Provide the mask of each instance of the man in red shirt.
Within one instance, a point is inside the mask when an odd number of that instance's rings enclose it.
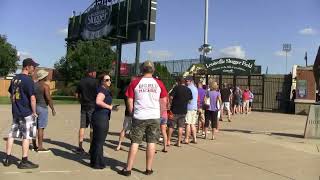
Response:
[[[153,172],[152,167],[153,160],[155,153],[155,146],[159,138],[160,134],[160,121],[161,115],[165,114],[164,112],[160,112],[166,109],[165,107],[167,103],[167,96],[168,94],[163,82],[158,79],[152,77],[155,70],[153,62],[149,61],[145,61],[142,67],[143,77],[138,78],[132,81],[131,82],[126,92],[126,96],[128,97],[128,103],[129,111],[133,116],[132,122],[131,137],[131,146],[128,154],[127,165],[123,170],[118,173],[125,176],[130,176],[133,163],[137,153],[139,145],[142,143],[143,137],[145,135],[147,144],[146,161],[146,169],[145,174],[150,176]]]

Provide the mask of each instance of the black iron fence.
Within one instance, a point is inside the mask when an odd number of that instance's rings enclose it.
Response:
[[[253,110],[264,111],[290,112],[290,98],[292,79],[291,75],[254,75],[244,76],[222,75],[202,75],[200,76],[194,76],[195,82],[198,82],[199,80],[203,80],[206,82],[212,81],[216,81],[221,88],[223,83],[227,83],[228,85],[233,87],[237,86],[241,88],[241,89],[250,88],[254,95]],[[161,79],[165,82],[170,82],[166,86],[169,91],[174,85],[175,76],[170,76],[172,77],[165,79]]]

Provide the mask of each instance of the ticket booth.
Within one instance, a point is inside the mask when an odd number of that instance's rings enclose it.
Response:
[[[297,67],[296,74],[296,88],[295,109],[295,114],[308,114],[310,106],[310,105],[315,103],[316,101],[316,86],[314,77],[313,73],[313,69],[311,65],[307,67]]]

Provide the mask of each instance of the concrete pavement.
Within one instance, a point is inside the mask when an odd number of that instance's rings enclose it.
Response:
[[[0,166],[0,180],[31,179],[55,179],[64,178],[73,180],[106,178],[111,179],[209,179],[225,180],[238,179],[278,180],[283,179],[319,180],[320,172],[320,140],[310,140],[302,138],[305,122],[307,117],[303,116],[258,112],[254,112],[248,115],[238,115],[234,117],[232,122],[222,122],[220,131],[214,141],[199,139],[198,144],[184,145],[180,148],[171,145],[168,153],[161,153],[161,146],[157,146],[158,152],[155,157],[154,168],[155,173],[151,176],[146,176],[142,173],[145,169],[145,154],[144,150],[145,144],[142,145],[136,159],[133,174],[129,178],[118,175],[117,173],[126,162],[129,140],[124,143],[124,150],[117,152],[113,150],[116,146],[119,132],[122,126],[123,108],[117,112],[113,112],[110,124],[110,132],[107,138],[104,150],[109,167],[103,170],[94,170],[88,167],[88,157],[75,154],[71,151],[77,144],[77,136],[79,124],[80,105],[56,105],[57,117],[49,117],[49,125],[45,132],[46,141],[45,147],[51,149],[51,153],[42,153],[30,152],[30,160],[40,164],[40,168],[33,170],[20,170],[14,165],[7,167]],[[10,106],[0,104],[0,129],[1,137],[6,137],[11,121],[11,115]],[[14,145],[13,155],[21,159],[21,146]],[[4,158],[5,141],[0,140],[0,158]],[[84,147],[88,151],[89,144],[87,139]]]

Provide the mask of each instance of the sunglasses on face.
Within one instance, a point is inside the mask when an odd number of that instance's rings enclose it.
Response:
[[[107,82],[111,82],[111,79],[105,79],[102,81]]]

